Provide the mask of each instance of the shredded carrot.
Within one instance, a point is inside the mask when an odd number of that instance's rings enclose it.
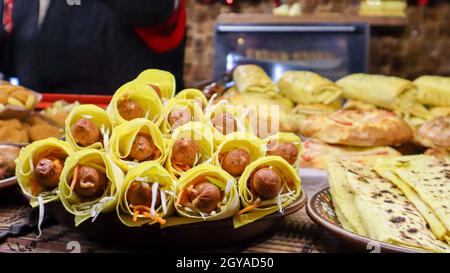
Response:
[[[133,210],[133,222],[137,222],[138,216],[139,211],[137,210],[139,209],[135,208]]]
[[[153,216],[153,215],[150,214],[151,209],[149,207],[141,205],[138,205],[133,207],[133,222],[137,222],[140,211],[143,211],[142,216],[150,219],[156,221],[162,225],[163,225],[167,222],[163,218],[158,215]]]
[[[253,204],[243,209],[238,212],[238,215],[241,215],[254,209],[258,207],[260,202],[262,201],[258,198],[257,198]]]
[[[166,222],[166,220],[165,220],[161,217],[157,215],[153,216],[149,213],[148,212],[144,212],[143,216],[151,219],[158,222],[159,224],[164,225]]]
[[[136,210],[142,211],[140,210],[146,211],[150,211],[152,210],[148,207],[143,205],[137,205],[132,207]]]
[[[181,189],[177,197],[177,200],[175,205],[178,206],[181,204],[179,203],[183,203],[187,200],[184,199],[186,199],[185,196],[186,198],[185,191],[187,191],[183,188],[184,189]]]
[[[70,186],[70,192],[72,192],[73,191],[77,180],[79,165],[76,165],[76,166],[73,173],[72,180]]]

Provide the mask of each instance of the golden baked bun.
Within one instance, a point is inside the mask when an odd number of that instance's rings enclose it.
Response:
[[[319,139],[325,143],[334,144],[339,144],[362,147],[385,146],[397,146],[402,144],[411,139],[413,135],[412,130],[405,121],[391,112],[383,110],[372,110],[368,111],[356,110],[340,110],[327,115],[306,117],[301,126],[300,131],[303,136]]]
[[[446,150],[450,150],[450,116],[445,117],[438,117],[427,122],[422,125],[418,130],[416,136],[416,140],[422,145],[426,147],[433,148],[438,148]]]

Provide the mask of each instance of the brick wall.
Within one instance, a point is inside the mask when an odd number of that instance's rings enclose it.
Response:
[[[408,23],[405,27],[394,31],[390,29],[376,29],[371,37],[370,68],[370,73],[380,73],[411,78],[424,74],[431,74],[450,75],[450,2],[438,1],[436,5],[422,9],[416,6],[410,6],[407,11]],[[213,29],[216,18],[219,14],[232,12],[255,13],[271,13],[273,6],[272,1],[260,1],[255,4],[251,4],[252,1],[244,1],[233,8],[220,3],[203,4],[195,0],[187,0],[188,26],[188,36],[187,40],[184,75],[187,87],[199,81],[211,79],[213,71]],[[357,12],[357,0],[300,0],[308,12],[340,12],[348,14]]]

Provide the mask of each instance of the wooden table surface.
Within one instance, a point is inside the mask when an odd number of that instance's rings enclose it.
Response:
[[[31,209],[22,195],[17,185],[0,191],[0,233],[10,230],[16,224],[30,224],[29,228],[16,235],[10,235],[0,240],[0,252],[21,252],[28,253],[39,252],[82,252],[95,253],[104,252],[153,251],[149,249],[130,249],[106,245],[88,240],[73,228],[60,225],[50,217],[44,221],[41,238],[36,238],[37,231],[34,221],[29,220]],[[223,249],[211,250],[215,252],[278,253],[309,253],[332,252],[350,252],[354,250],[347,247],[340,241],[313,223],[309,218],[304,208],[297,212],[288,216],[275,230],[248,244]],[[315,191],[324,186],[320,181],[303,179],[303,187],[310,196]]]

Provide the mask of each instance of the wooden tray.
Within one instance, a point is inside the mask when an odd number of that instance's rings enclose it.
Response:
[[[200,250],[233,246],[252,241],[265,233],[272,231],[286,216],[294,213],[304,207],[307,201],[307,195],[303,192],[301,197],[295,202],[285,209],[285,214],[275,213],[248,224],[235,230],[231,218],[215,221],[208,221],[190,224],[169,227],[161,229],[158,225],[154,225],[138,227],[128,227],[122,224],[115,213],[100,214],[95,222],[87,221],[74,228],[74,216],[66,211],[61,204],[55,203],[48,206],[48,212],[61,224],[71,228],[85,237],[90,240],[99,242],[109,245],[133,247],[137,247],[154,250],[163,249],[171,251],[183,250]]]

